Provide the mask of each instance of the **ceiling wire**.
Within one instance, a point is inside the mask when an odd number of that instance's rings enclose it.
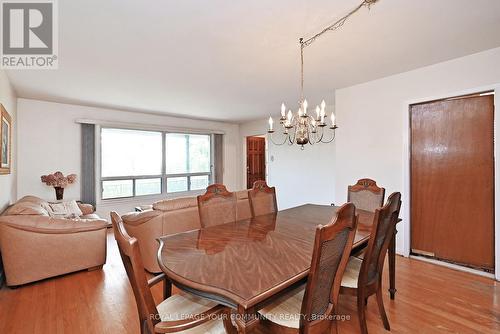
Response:
[[[344,16],[336,21],[336,22],[325,28],[321,31],[313,36],[304,40],[303,38],[299,39],[301,46],[306,47],[313,43],[317,38],[329,31],[333,31],[338,29],[343,26],[350,16],[351,16],[361,9],[361,8],[366,7],[369,9],[374,4],[380,0],[363,0],[359,5]]]
[[[348,19],[351,16],[364,7],[369,8],[374,4],[380,0],[363,0],[358,6],[353,9],[347,14],[339,19],[335,22],[311,37],[307,39],[301,38],[299,39],[301,56],[301,106],[304,100],[304,61],[303,52],[304,48],[312,44],[317,38],[330,31],[334,31],[342,27]]]

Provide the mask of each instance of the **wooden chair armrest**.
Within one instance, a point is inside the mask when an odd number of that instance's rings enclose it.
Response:
[[[155,325],[155,333],[173,333],[187,330],[194,327],[198,326],[206,322],[213,320],[215,315],[221,314],[225,309],[225,307],[221,305],[218,305],[200,314],[193,315],[187,319],[183,319],[174,321],[164,321],[160,322]]]
[[[163,281],[168,280],[168,278],[165,273],[162,273],[154,277],[149,280],[148,281],[148,287],[151,287]]]
[[[158,275],[149,280],[148,281],[148,287],[150,288],[159,283],[162,282],[164,283],[163,288],[163,300],[164,300],[170,297],[172,293],[172,284],[168,277],[165,273],[162,273]]]

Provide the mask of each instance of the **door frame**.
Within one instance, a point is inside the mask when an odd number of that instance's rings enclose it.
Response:
[[[445,94],[424,97],[405,101],[402,107],[403,115],[403,176],[403,185],[402,194],[404,199],[402,209],[402,217],[405,225],[403,237],[403,255],[409,258],[411,249],[411,197],[410,184],[411,174],[410,170],[411,162],[411,136],[410,125],[411,105],[426,102],[445,99],[450,97],[467,95],[485,91],[495,91],[494,102],[495,106],[500,106],[500,83],[491,85],[472,88],[460,91],[452,91]],[[500,112],[496,107],[494,107],[494,185],[495,188],[494,195],[495,200],[494,207],[495,253],[495,279],[500,282],[500,199],[500,169],[500,116],[496,111]]]

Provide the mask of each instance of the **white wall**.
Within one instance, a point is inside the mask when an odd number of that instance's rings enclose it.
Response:
[[[354,180],[365,176],[373,178],[386,188],[387,194],[397,190],[403,192],[403,222],[399,228],[397,249],[399,253],[407,253],[409,246],[408,184],[404,184],[408,174],[407,161],[409,104],[440,98],[444,98],[467,92],[481,91],[486,86],[495,87],[500,81],[500,47],[491,50],[397,75],[343,89],[337,90],[336,94],[338,123],[345,129],[350,129],[337,137],[336,172],[338,181],[335,185],[338,195]]]
[[[49,173],[59,170],[65,174],[70,173],[81,174],[81,134],[80,125],[74,122],[78,119],[89,119],[115,122],[209,130],[216,130],[225,132],[224,145],[224,183],[231,189],[235,190],[239,189],[241,176],[238,172],[240,165],[239,126],[234,124],[180,118],[89,107],[24,99],[18,99],[18,106],[19,145],[18,155],[19,166],[18,173],[18,198],[27,195],[33,195],[48,199],[55,199],[53,188],[46,186],[40,182],[40,176]],[[142,204],[150,204],[162,196],[137,199],[126,199],[118,201],[109,201],[105,204],[98,204],[98,213],[107,218],[110,210],[116,210],[120,213],[132,211],[135,206]],[[65,189],[65,199],[80,199],[80,186],[78,182]]]
[[[409,246],[408,209],[407,186],[404,181],[405,171],[408,126],[407,121],[409,104],[497,87],[496,106],[500,103],[500,47],[491,50],[369,82],[337,90],[335,98],[337,119],[339,127],[335,144],[323,144],[317,147],[307,147],[302,151],[297,147],[278,147],[270,144],[269,153],[275,155],[275,161],[269,164],[270,183],[278,188],[278,202],[285,207],[306,203],[342,203],[346,201],[347,186],[360,178],[370,177],[386,188],[387,194],[397,190],[403,193],[403,221],[398,228],[397,253],[404,254]],[[240,128],[242,137],[265,131],[267,124],[266,119],[242,124]],[[500,268],[500,238],[497,232],[497,268]],[[497,177],[497,198],[500,198],[500,177]],[[500,219],[497,217],[496,230],[500,232]],[[496,144],[497,156],[500,156],[500,145]],[[497,201],[497,212],[500,212],[500,201]],[[496,129],[498,138],[499,127],[497,123]],[[497,170],[500,165],[497,158]]]
[[[16,175],[17,163],[16,136],[17,122],[16,118],[17,112],[16,94],[12,87],[6,74],[3,70],[0,70],[0,102],[12,118],[12,145],[11,149],[12,159],[12,163],[11,174],[7,175],[0,175],[0,212],[2,212],[5,207],[12,203],[16,198]]]

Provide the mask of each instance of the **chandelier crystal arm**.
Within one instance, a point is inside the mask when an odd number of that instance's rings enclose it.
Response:
[[[293,138],[290,134],[288,137],[288,141],[290,142],[288,142],[289,146],[293,145],[295,142],[296,134],[294,130],[293,132]]]
[[[274,138],[273,137],[273,133],[275,132],[268,132],[268,137],[274,145],[280,146],[286,143],[288,139],[288,136],[285,136],[283,142],[278,142],[280,143],[275,142]]]
[[[335,138],[335,130],[333,130],[333,134],[331,139],[327,140],[324,141],[324,140],[319,141],[322,143],[331,143]]]

